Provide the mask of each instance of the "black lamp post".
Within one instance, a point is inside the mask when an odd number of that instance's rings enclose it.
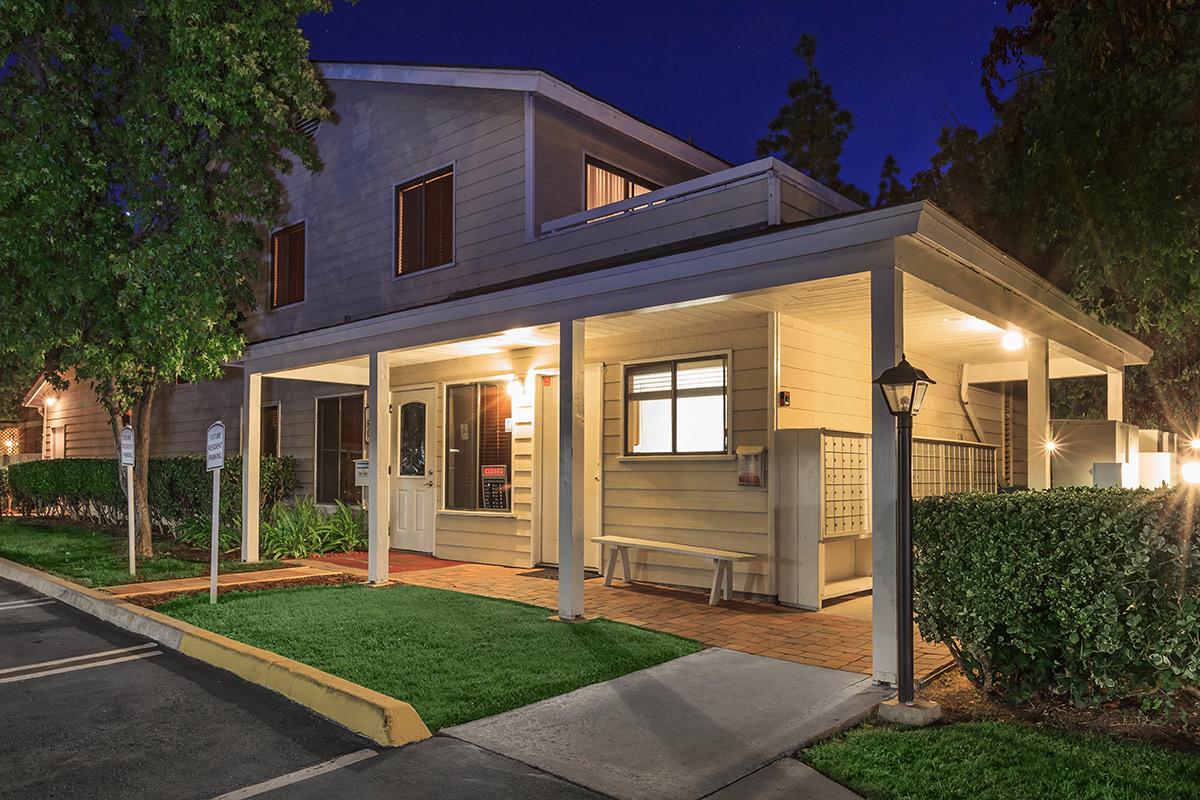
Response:
[[[912,418],[919,412],[929,386],[935,383],[924,371],[913,367],[902,354],[901,363],[884,371],[874,382],[879,385],[890,412],[898,419],[897,457],[897,507],[896,511],[898,684],[899,702],[911,706],[914,698],[913,633],[912,541],[911,530],[912,500]]]

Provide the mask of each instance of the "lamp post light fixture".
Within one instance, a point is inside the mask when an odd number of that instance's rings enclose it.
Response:
[[[897,499],[896,522],[897,566],[897,603],[898,687],[899,701],[909,707],[914,702],[912,547],[911,517],[912,513],[912,418],[920,411],[929,386],[936,384],[924,371],[913,367],[903,355],[899,364],[886,370],[874,381],[879,387],[890,412],[897,418]]]

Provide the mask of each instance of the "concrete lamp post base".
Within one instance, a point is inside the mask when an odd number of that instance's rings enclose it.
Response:
[[[877,712],[879,719],[888,722],[916,727],[925,727],[942,718],[942,710],[939,704],[932,702],[918,699],[913,701],[912,706],[901,703],[898,698],[893,698],[880,704]]]

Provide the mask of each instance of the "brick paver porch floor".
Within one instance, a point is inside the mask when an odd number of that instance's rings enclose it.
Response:
[[[585,614],[641,626],[698,640],[706,644],[785,660],[867,674],[871,673],[871,621],[824,612],[807,612],[752,600],[729,600],[716,607],[708,605],[708,592],[620,582],[606,588],[600,579],[584,581]],[[526,570],[478,564],[462,564],[431,570],[406,571],[393,576],[394,581],[518,601],[551,609],[557,608],[557,581],[519,575]],[[942,645],[925,642],[917,635],[914,640],[915,674],[920,680],[951,660],[949,653]]]

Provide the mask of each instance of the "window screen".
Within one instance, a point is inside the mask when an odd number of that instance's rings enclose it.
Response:
[[[728,361],[725,355],[628,366],[625,372],[625,415],[626,455],[728,453],[727,409],[728,399]]]
[[[447,168],[398,187],[396,191],[396,274],[406,274],[450,263],[453,259],[454,214],[453,193],[453,169]]]

